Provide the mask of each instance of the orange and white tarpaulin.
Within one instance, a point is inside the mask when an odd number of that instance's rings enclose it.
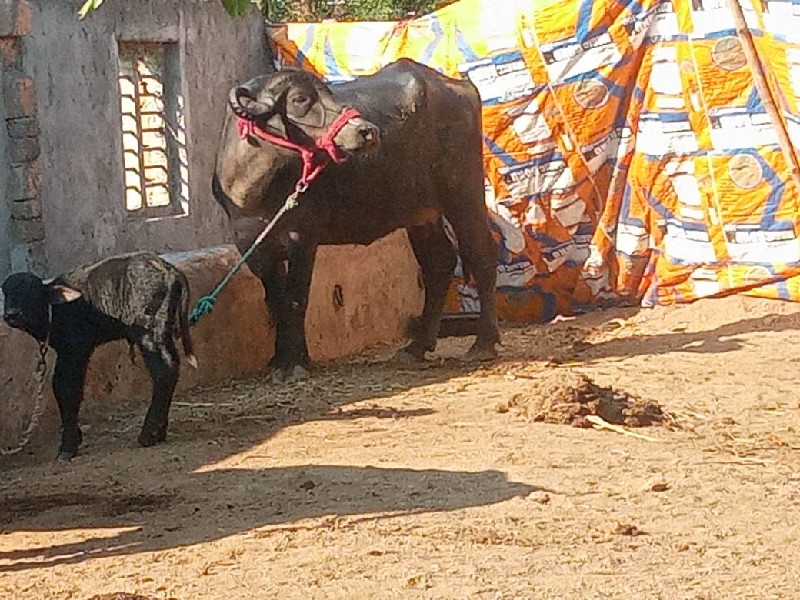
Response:
[[[744,44],[726,0],[462,0],[423,17],[401,23],[359,23],[273,24],[268,31],[279,62],[314,70],[333,84],[375,71],[401,57],[412,58],[455,78],[469,78],[479,89],[483,103],[485,173],[492,228],[501,246],[497,290],[501,317],[507,320],[544,320],[602,300],[624,297],[650,304],[691,301],[695,298],[740,292],[800,301],[800,251],[797,190],[791,173],[798,159],[779,145],[778,128],[784,128],[794,143],[800,142],[800,0],[739,0],[770,97],[780,115],[776,124],[753,83],[758,65],[748,61]],[[476,292],[457,276],[449,300],[449,310],[475,310]]]

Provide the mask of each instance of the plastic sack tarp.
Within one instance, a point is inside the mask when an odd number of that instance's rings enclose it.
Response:
[[[740,292],[793,300],[800,299],[797,191],[791,170],[798,168],[794,150],[783,152],[778,135],[782,127],[795,143],[800,135],[800,0],[740,0],[747,27],[737,32],[735,18],[726,0],[462,0],[423,17],[400,23],[331,23],[270,25],[269,36],[279,63],[313,69],[332,84],[371,73],[401,57],[412,58],[453,77],[471,79],[480,91],[483,104],[485,173],[492,228],[500,245],[497,291],[501,318],[514,321],[537,321],[597,303],[625,299],[653,305]],[[454,311],[476,309],[476,293],[457,271],[447,308]],[[755,84],[760,76],[777,111],[768,112]]]

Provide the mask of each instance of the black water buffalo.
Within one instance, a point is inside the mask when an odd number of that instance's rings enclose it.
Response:
[[[52,385],[59,408],[62,426],[62,437],[58,458],[67,460],[74,457],[83,439],[78,418],[88,363],[95,348],[110,341],[123,339],[139,348],[153,383],[152,399],[138,440],[142,446],[150,446],[165,440],[170,406],[179,375],[179,356],[173,338],[180,337],[187,362],[196,368],[188,322],[189,285],[185,275],[175,267],[154,254],[141,252],[114,257],[73,270],[46,283],[33,273],[14,273],[3,282],[4,306],[3,318],[9,326],[23,330],[40,342],[53,348],[57,353]]]
[[[335,163],[324,169],[299,198],[299,205],[288,212],[247,263],[264,284],[267,304],[276,329],[275,353],[270,365],[275,376],[304,375],[309,362],[304,325],[309,290],[317,245],[368,244],[400,228],[406,228],[419,266],[426,295],[423,311],[402,354],[416,361],[435,349],[446,292],[456,264],[456,250],[446,233],[442,217],[446,217],[455,233],[463,265],[477,285],[481,307],[476,340],[468,355],[477,358],[493,358],[500,338],[497,325],[495,291],[498,248],[490,233],[484,196],[481,103],[477,89],[470,82],[452,79],[411,60],[401,59],[372,75],[328,87],[316,75],[302,70],[285,69],[253,79],[229,91],[230,109],[222,133],[212,185],[214,196],[231,218],[239,251],[245,251],[309,169],[303,170],[302,153],[313,157],[313,165],[322,164],[328,155]],[[284,146],[303,146],[302,152]]]

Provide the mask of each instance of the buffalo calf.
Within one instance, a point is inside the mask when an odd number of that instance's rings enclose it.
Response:
[[[61,416],[62,436],[58,459],[69,460],[75,456],[82,440],[78,417],[83,395],[87,366],[95,348],[113,340],[125,340],[139,348],[153,383],[152,398],[138,440],[142,446],[150,446],[165,440],[170,406],[179,375],[180,358],[173,338],[180,337],[187,362],[196,369],[188,323],[189,283],[182,272],[153,253],[140,252],[113,257],[81,267],[46,282],[31,273],[13,273],[2,284],[4,299],[4,320],[9,326],[25,331],[39,342],[50,346],[58,353],[52,383]]]

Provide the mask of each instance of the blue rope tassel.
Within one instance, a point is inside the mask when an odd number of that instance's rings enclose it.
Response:
[[[199,299],[194,308],[189,318],[190,325],[195,325],[201,317],[211,313],[217,298],[213,295],[208,295]]]

